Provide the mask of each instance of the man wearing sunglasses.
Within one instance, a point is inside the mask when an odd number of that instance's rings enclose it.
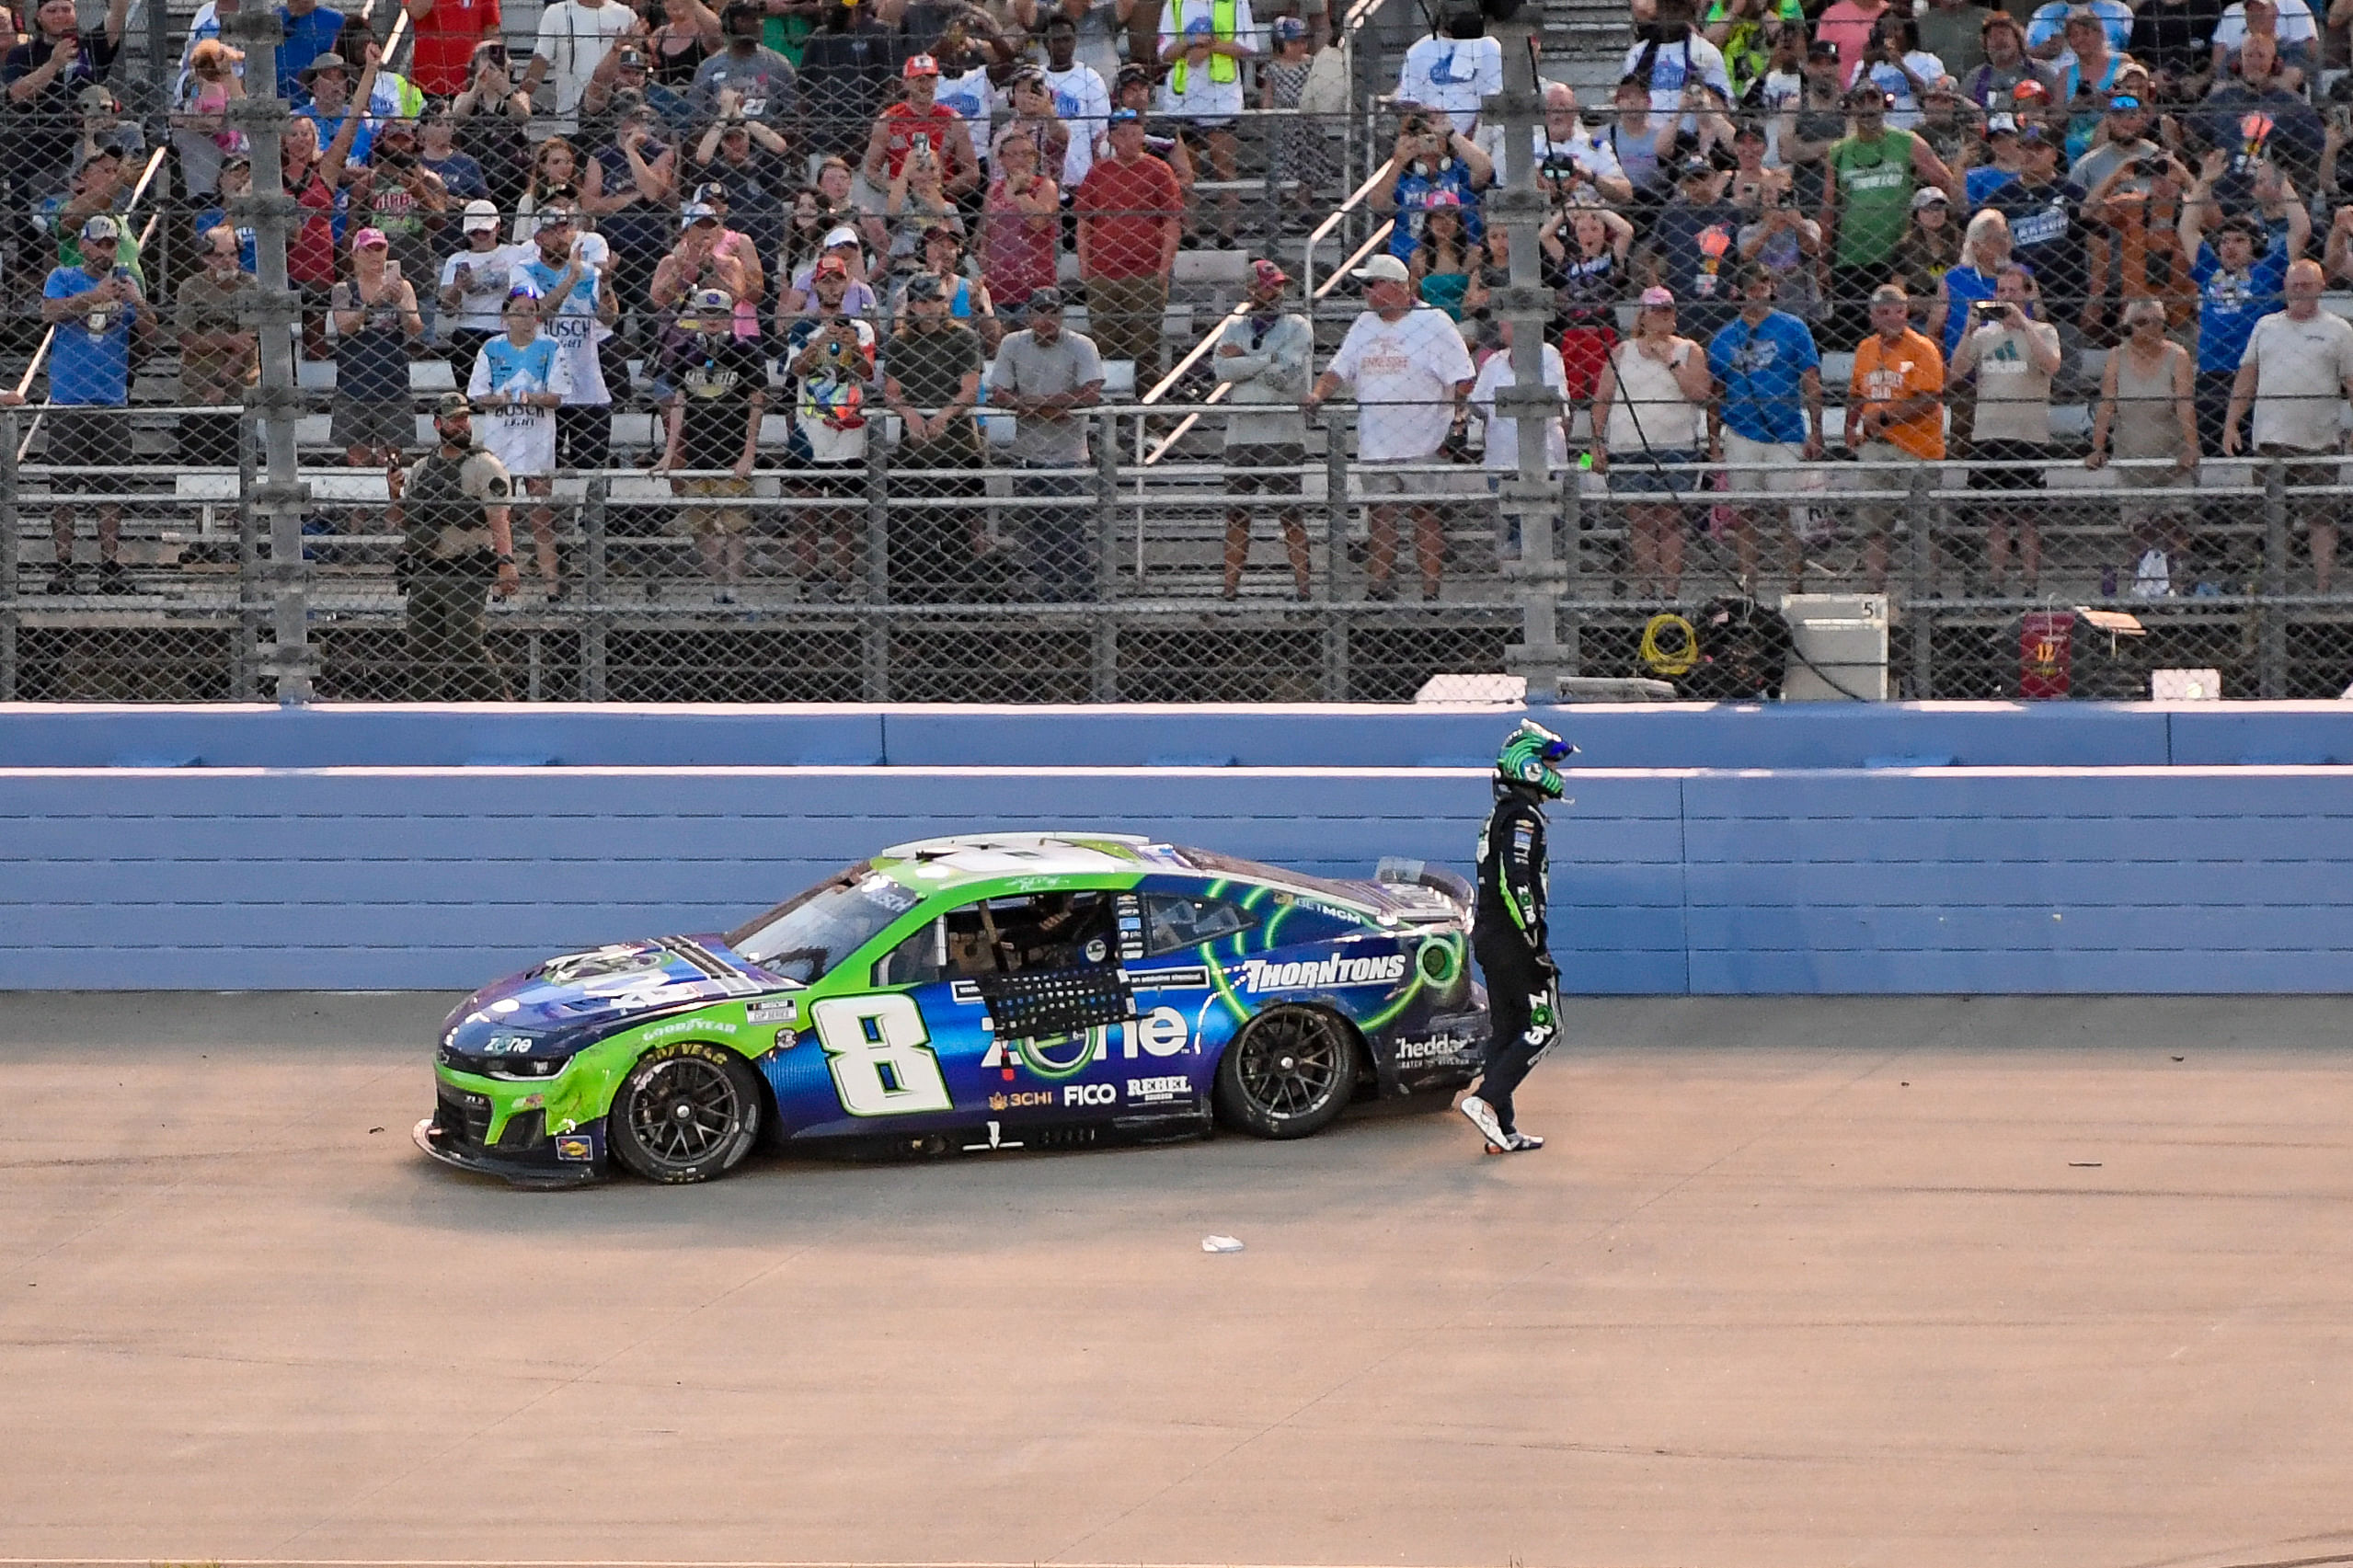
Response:
[[[1547,948],[1548,864],[1543,806],[1563,796],[1564,784],[1557,765],[1578,750],[1532,720],[1523,720],[1498,754],[1494,789],[1497,803],[1477,843],[1477,898],[1473,948],[1487,989],[1492,1032],[1486,1067],[1475,1091],[1459,1107],[1485,1137],[1489,1153],[1515,1153],[1540,1149],[1544,1139],[1516,1129],[1511,1093],[1558,1036],[1558,969]]]

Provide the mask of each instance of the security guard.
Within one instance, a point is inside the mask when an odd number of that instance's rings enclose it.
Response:
[[[1488,992],[1492,1034],[1486,1065],[1475,1092],[1459,1108],[1484,1135],[1490,1153],[1521,1152],[1543,1147],[1544,1139],[1516,1130],[1511,1093],[1558,1036],[1558,969],[1548,951],[1546,925],[1548,875],[1544,803],[1562,798],[1564,784],[1555,765],[1578,750],[1533,721],[1523,721],[1498,755],[1495,807],[1477,843],[1477,893],[1473,947]]]
[[[472,448],[471,406],[462,393],[443,394],[433,415],[440,445],[404,473],[396,467],[387,470],[391,522],[405,536],[395,567],[407,598],[407,641],[416,701],[508,701],[508,686],[487,648],[486,588],[506,599],[520,589],[511,534],[510,508],[512,480],[499,459]]]

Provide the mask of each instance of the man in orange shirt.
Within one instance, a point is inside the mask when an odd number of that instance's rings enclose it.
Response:
[[[1908,476],[1891,465],[1943,461],[1946,453],[1942,396],[1946,366],[1934,342],[1910,327],[1908,293],[1900,285],[1890,283],[1873,291],[1868,314],[1873,331],[1856,349],[1847,404],[1844,441],[1864,464],[1875,465],[1857,474],[1857,488],[1876,491],[1909,489]],[[1886,589],[1889,531],[1903,504],[1900,498],[1870,499],[1856,506],[1857,521],[1865,532],[1865,560],[1867,578],[1875,592]]]

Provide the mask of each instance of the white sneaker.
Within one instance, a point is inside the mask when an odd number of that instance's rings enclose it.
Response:
[[[1497,1152],[1505,1154],[1530,1151],[1541,1149],[1545,1140],[1540,1136],[1522,1133],[1515,1130],[1505,1135],[1505,1142],[1489,1146]]]
[[[1511,1136],[1505,1133],[1493,1108],[1475,1095],[1467,1096],[1461,1102],[1459,1109],[1483,1135],[1489,1146],[1501,1149]]]

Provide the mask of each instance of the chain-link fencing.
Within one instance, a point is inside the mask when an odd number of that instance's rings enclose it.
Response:
[[[655,415],[613,416],[633,466],[518,482],[504,511],[516,579],[501,593],[486,550],[442,564],[417,544],[419,460],[437,448],[430,408],[409,414],[407,491],[396,506],[383,468],[326,463],[325,434],[311,429],[300,567],[318,697],[341,700],[905,701],[987,702],[1409,700],[1437,679],[1503,670],[1531,593],[1552,599],[1569,674],[1661,676],[1697,692],[1682,628],[1723,599],[1845,595],[1883,619],[1884,671],[1842,660],[1808,689],[1828,698],[2136,698],[2159,690],[2246,697],[2335,697],[2353,681],[2353,589],[2316,559],[2313,535],[2347,504],[2336,464],[2211,459],[2192,475],[2156,463],[1704,464],[1647,475],[1638,457],[1560,474],[1556,583],[1524,582],[1488,470],[1459,454],[1371,471],[1349,457],[1356,410],[1330,407],[1309,428],[1319,452],[1283,470],[1230,464],[1217,445],[1145,464],[1171,417],[1127,404],[1072,415],[1078,461],[1012,457],[1015,418],[985,411],[943,452],[880,413],[858,463],[652,474]],[[9,412],[0,487],[0,700],[196,701],[270,698],[271,612],[279,577],[249,505],[253,469],[178,456],[215,408],[74,410],[114,433],[97,438],[50,410]],[[128,440],[142,461],[125,467],[66,462],[95,441]],[[461,528],[482,529],[481,499],[459,498]],[[238,454],[255,451],[247,424],[228,425]],[[1802,681],[1805,640],[1784,662]]]

